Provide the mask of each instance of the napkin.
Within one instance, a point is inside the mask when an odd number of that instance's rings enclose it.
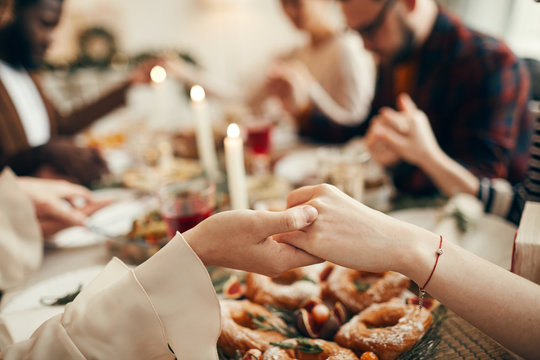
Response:
[[[525,206],[514,244],[514,249],[512,265],[512,272],[513,272],[534,282],[540,285],[540,236],[538,235],[540,231],[540,203],[536,202],[527,202]]]

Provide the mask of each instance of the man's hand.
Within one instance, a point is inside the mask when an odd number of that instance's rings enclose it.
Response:
[[[367,144],[374,158],[383,165],[391,165],[401,159],[413,164],[421,167],[425,162],[441,152],[441,150],[436,140],[427,117],[424,112],[418,109],[410,97],[406,94],[401,94],[398,98],[398,111],[387,108],[382,109],[380,113],[373,121],[368,133],[367,140]]]

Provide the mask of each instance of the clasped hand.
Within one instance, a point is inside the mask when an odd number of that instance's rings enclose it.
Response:
[[[397,104],[398,111],[388,108],[383,108],[373,120],[366,136],[366,144],[373,158],[379,163],[384,166],[390,166],[395,164],[400,160],[404,160],[410,163],[421,167],[423,163],[441,151],[433,133],[429,120],[424,112],[418,109],[416,105],[407,94],[401,94],[398,98]]]
[[[334,186],[324,184],[304,187],[290,193],[287,201],[289,209],[279,212],[240,210],[230,211],[216,214],[182,235],[206,265],[217,265],[274,276],[292,268],[318,263],[323,259],[347,267],[376,272],[391,270],[399,271],[403,257],[396,249],[403,249],[401,242],[404,227],[396,224],[396,220],[367,207],[343,193]]]
[[[313,222],[317,216],[317,210],[311,206],[298,206],[285,211],[277,212],[245,210],[238,210],[223,212],[212,216],[194,228],[184,233],[183,237],[199,257],[205,265],[216,265],[264,274],[270,276],[276,276],[291,268],[314,264],[322,261],[322,260],[293,246],[276,241],[276,234],[301,232]]]

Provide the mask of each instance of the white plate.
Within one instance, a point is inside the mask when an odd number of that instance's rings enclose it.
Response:
[[[62,297],[75,291],[80,285],[84,286],[90,282],[103,270],[104,266],[96,266],[82,269],[57,276],[37,284],[25,290],[11,300],[3,309],[1,314],[3,322],[11,338],[15,343],[29,338],[41,324],[56,315],[64,312],[64,306],[45,306],[40,303],[40,299],[51,296],[55,298]]]
[[[150,198],[143,198],[143,199],[120,201],[112,204],[99,210],[89,217],[86,225],[97,230],[92,231],[85,227],[73,227],[60,231],[47,241],[47,246],[62,248],[68,248],[90,246],[102,243],[106,240],[108,236],[117,236],[122,235],[130,231],[134,220],[144,215],[150,208],[152,202]]]
[[[41,282],[23,291],[12,299],[10,302],[3,307],[2,313],[6,314],[40,308],[48,308],[40,303],[40,299],[44,297],[61,297],[73,292],[77,289],[80,284],[84,286],[94,279],[103,269],[103,264],[69,272],[49,279]],[[63,306],[57,306],[59,312],[63,311]]]
[[[305,149],[292,152],[282,158],[275,164],[274,171],[275,175],[288,181],[292,184],[299,184],[307,178],[314,175],[318,175],[318,163],[316,153],[316,149]]]

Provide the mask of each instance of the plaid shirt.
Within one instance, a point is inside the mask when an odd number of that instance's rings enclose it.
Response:
[[[417,106],[427,114],[436,137],[443,150],[478,176],[507,178],[513,183],[522,180],[526,172],[531,123],[527,109],[530,81],[528,72],[525,66],[504,43],[491,37],[469,29],[455,16],[440,8],[432,33],[415,57],[418,61],[416,81],[410,94]],[[417,168],[407,163],[401,163],[394,168],[394,182],[398,189],[414,194],[430,194],[436,189],[427,176]],[[305,133],[323,140],[343,141],[355,135],[363,135],[369,125],[369,120],[357,128],[337,126],[319,115],[314,115]],[[371,116],[375,115],[382,106],[395,106],[394,82],[394,67],[379,67],[377,88],[373,103]]]

